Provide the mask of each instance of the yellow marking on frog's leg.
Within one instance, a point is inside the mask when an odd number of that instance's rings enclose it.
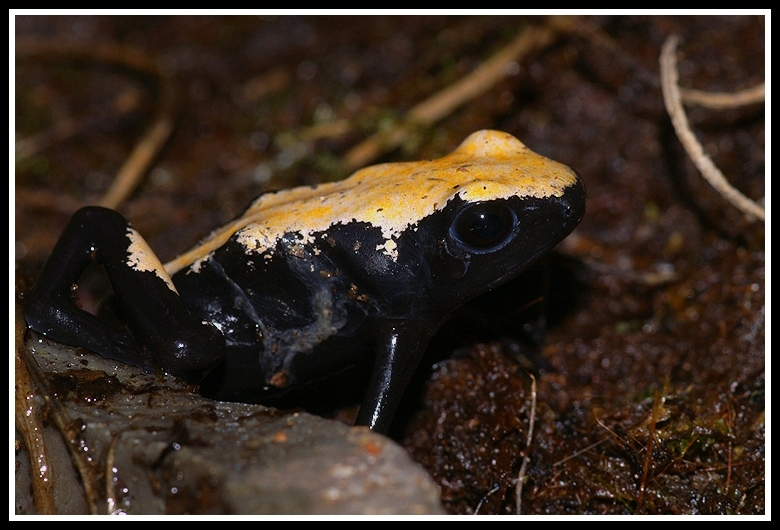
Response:
[[[139,271],[146,271],[153,272],[166,283],[170,290],[178,293],[171,279],[159,259],[139,233],[132,228],[128,228],[128,237],[131,242],[127,250],[129,255],[127,261],[127,265],[133,269]]]
[[[453,152],[441,158],[427,161],[379,164],[362,169],[343,181],[323,184],[315,187],[300,187],[261,195],[240,218],[212,234],[198,246],[166,265],[168,272],[172,274],[222,246],[235,234],[248,253],[262,253],[272,249],[285,233],[299,233],[303,243],[309,242],[312,234],[324,231],[333,226],[353,222],[364,222],[379,229],[386,242],[378,248],[393,259],[398,258],[393,239],[429,215],[444,208],[455,195],[468,202],[487,201],[515,196],[541,198],[562,196],[566,188],[576,184],[578,178],[570,168],[533,152],[513,136],[500,131],[484,130],[472,134]]]

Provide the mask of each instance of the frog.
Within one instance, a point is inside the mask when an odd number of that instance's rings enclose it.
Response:
[[[355,423],[385,434],[431,338],[456,308],[522,273],[565,238],[582,220],[585,210],[585,189],[581,177],[569,167],[538,154],[509,133],[484,129],[468,136],[456,149],[440,158],[410,162],[392,162],[365,167],[344,180],[263,193],[239,216],[164,266],[137,230],[117,211],[89,205],[73,215],[25,300],[27,326],[41,335],[147,371],[157,369],[197,385],[202,396],[221,401],[259,403],[364,361],[374,363]],[[117,326],[79,307],[73,293],[85,268],[95,261],[104,267],[126,324]]]

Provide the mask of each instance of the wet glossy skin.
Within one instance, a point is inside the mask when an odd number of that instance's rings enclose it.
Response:
[[[27,302],[26,315],[31,328],[61,342],[86,347],[104,356],[143,367],[157,366],[201,385],[203,394],[216,399],[254,402],[332,373],[373,355],[375,369],[356,422],[384,433],[430,338],[450,313],[464,302],[516,276],[569,234],[584,215],[585,193],[579,177],[567,167],[533,153],[511,135],[495,131],[481,131],[470,136],[451,154],[433,161],[386,164],[366,168],[341,182],[264,194],[240,217],[164,267],[141,238],[118,213],[100,208],[86,208],[76,213],[53,252]],[[87,264],[94,259],[104,265],[126,315],[130,332],[111,327],[74,306],[70,290]]]

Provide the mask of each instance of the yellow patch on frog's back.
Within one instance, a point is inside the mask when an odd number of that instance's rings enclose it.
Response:
[[[577,178],[570,168],[535,153],[511,135],[500,131],[485,130],[472,133],[455,151],[441,158],[428,161],[390,163],[371,166],[358,171],[345,180],[311,187],[301,187],[265,194],[258,198],[240,218],[213,233],[198,246],[165,265],[171,275],[224,245],[234,233],[248,251],[260,253],[273,249],[280,238],[287,233],[299,234],[303,243],[311,242],[312,234],[325,231],[332,226],[354,221],[367,223],[380,229],[385,241],[383,251],[395,259],[395,247],[391,240],[427,216],[445,207],[448,202],[458,194],[467,203],[509,198],[513,196],[541,198],[563,195],[565,188],[576,184]]]

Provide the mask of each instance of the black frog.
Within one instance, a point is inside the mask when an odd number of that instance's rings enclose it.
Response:
[[[431,161],[383,164],[365,168],[344,181],[262,194],[242,216],[212,234],[194,248],[163,266],[143,239],[118,212],[89,206],[74,214],[26,301],[25,314],[30,328],[62,343],[84,347],[105,357],[147,369],[155,366],[199,385],[204,396],[227,401],[254,402],[317,379],[373,355],[374,370],[356,422],[386,433],[396,408],[431,336],[456,307],[518,275],[569,234],[584,216],[585,190],[575,171],[533,152],[510,134],[487,130],[473,133],[450,155]],[[94,260],[104,265],[130,329],[107,324],[77,306],[71,293],[85,267]]]

